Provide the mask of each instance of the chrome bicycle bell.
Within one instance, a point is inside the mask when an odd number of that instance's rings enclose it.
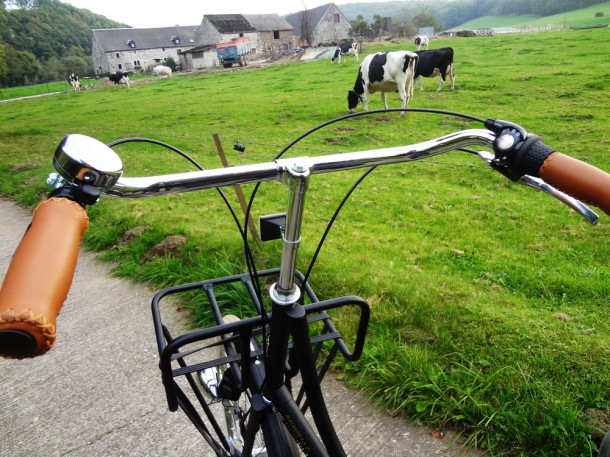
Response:
[[[107,189],[114,185],[123,173],[121,159],[109,146],[93,138],[79,134],[70,134],[63,139],[54,154],[53,165],[61,177],[70,182],[81,182],[98,188]]]

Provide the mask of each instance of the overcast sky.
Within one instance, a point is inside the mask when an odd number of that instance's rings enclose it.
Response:
[[[268,14],[275,13],[282,15],[298,12],[306,8],[310,9],[328,3],[328,0],[269,0],[262,1],[250,0],[218,0],[214,1],[190,0],[152,0],[140,1],[118,0],[60,0],[64,3],[68,3],[79,8],[84,8],[118,22],[124,23],[136,28],[159,27],[178,25],[184,26],[193,25],[199,25],[205,14]],[[369,1],[372,0],[349,0],[344,3],[352,2]]]

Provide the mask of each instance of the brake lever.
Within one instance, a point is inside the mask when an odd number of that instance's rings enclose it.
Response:
[[[528,175],[524,175],[518,180],[523,184],[530,186],[543,191],[562,202],[574,210],[587,220],[591,225],[596,225],[600,216],[592,210],[586,205],[580,201],[560,191],[539,178],[533,177]]]
[[[519,177],[518,182],[545,192],[555,198],[562,202],[571,208],[593,225],[596,225],[599,219],[599,215],[592,210],[586,205],[580,201],[560,191],[547,183],[543,180],[529,175]],[[487,151],[477,151],[477,156],[490,165],[495,155]]]

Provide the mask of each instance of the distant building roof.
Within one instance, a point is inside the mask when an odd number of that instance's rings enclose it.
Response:
[[[318,25],[328,10],[332,6],[332,2],[315,8],[310,9],[286,16],[286,20],[294,29],[295,35],[301,37],[305,35],[303,32],[303,15],[307,13],[307,20],[310,32]]]
[[[93,29],[93,36],[105,51],[117,51],[135,49],[149,49],[191,46],[195,45],[196,32],[199,26],[195,25],[193,26],[180,26],[156,28],[123,28],[101,29]]]
[[[256,30],[261,31],[286,30],[293,30],[293,26],[280,16],[276,14],[245,14],[244,17]]]
[[[226,14],[224,15],[205,15],[204,18],[210,21],[210,22],[219,33],[224,34],[250,32],[256,32],[256,30],[242,14]]]

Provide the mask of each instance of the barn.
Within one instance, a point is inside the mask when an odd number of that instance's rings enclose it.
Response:
[[[160,28],[128,28],[96,29],[92,30],[92,57],[95,74],[100,75],[113,72],[136,71],[145,68],[154,63],[159,63],[168,57],[172,57],[176,62],[180,61],[178,53],[185,49],[195,46],[196,33],[198,26],[180,26]]]
[[[250,38],[252,45],[252,54],[261,58],[272,58],[277,57],[287,52],[293,47],[294,37],[293,27],[277,14],[225,14],[223,15],[204,15],[202,22],[197,32],[196,37],[197,48],[214,45],[220,42],[226,42],[238,38]]]
[[[329,3],[318,7],[306,10],[290,15],[286,16],[286,20],[294,29],[294,33],[299,39],[299,46],[311,46],[313,47],[330,45],[335,46],[342,42],[351,40],[351,25],[349,21],[334,3]]]

